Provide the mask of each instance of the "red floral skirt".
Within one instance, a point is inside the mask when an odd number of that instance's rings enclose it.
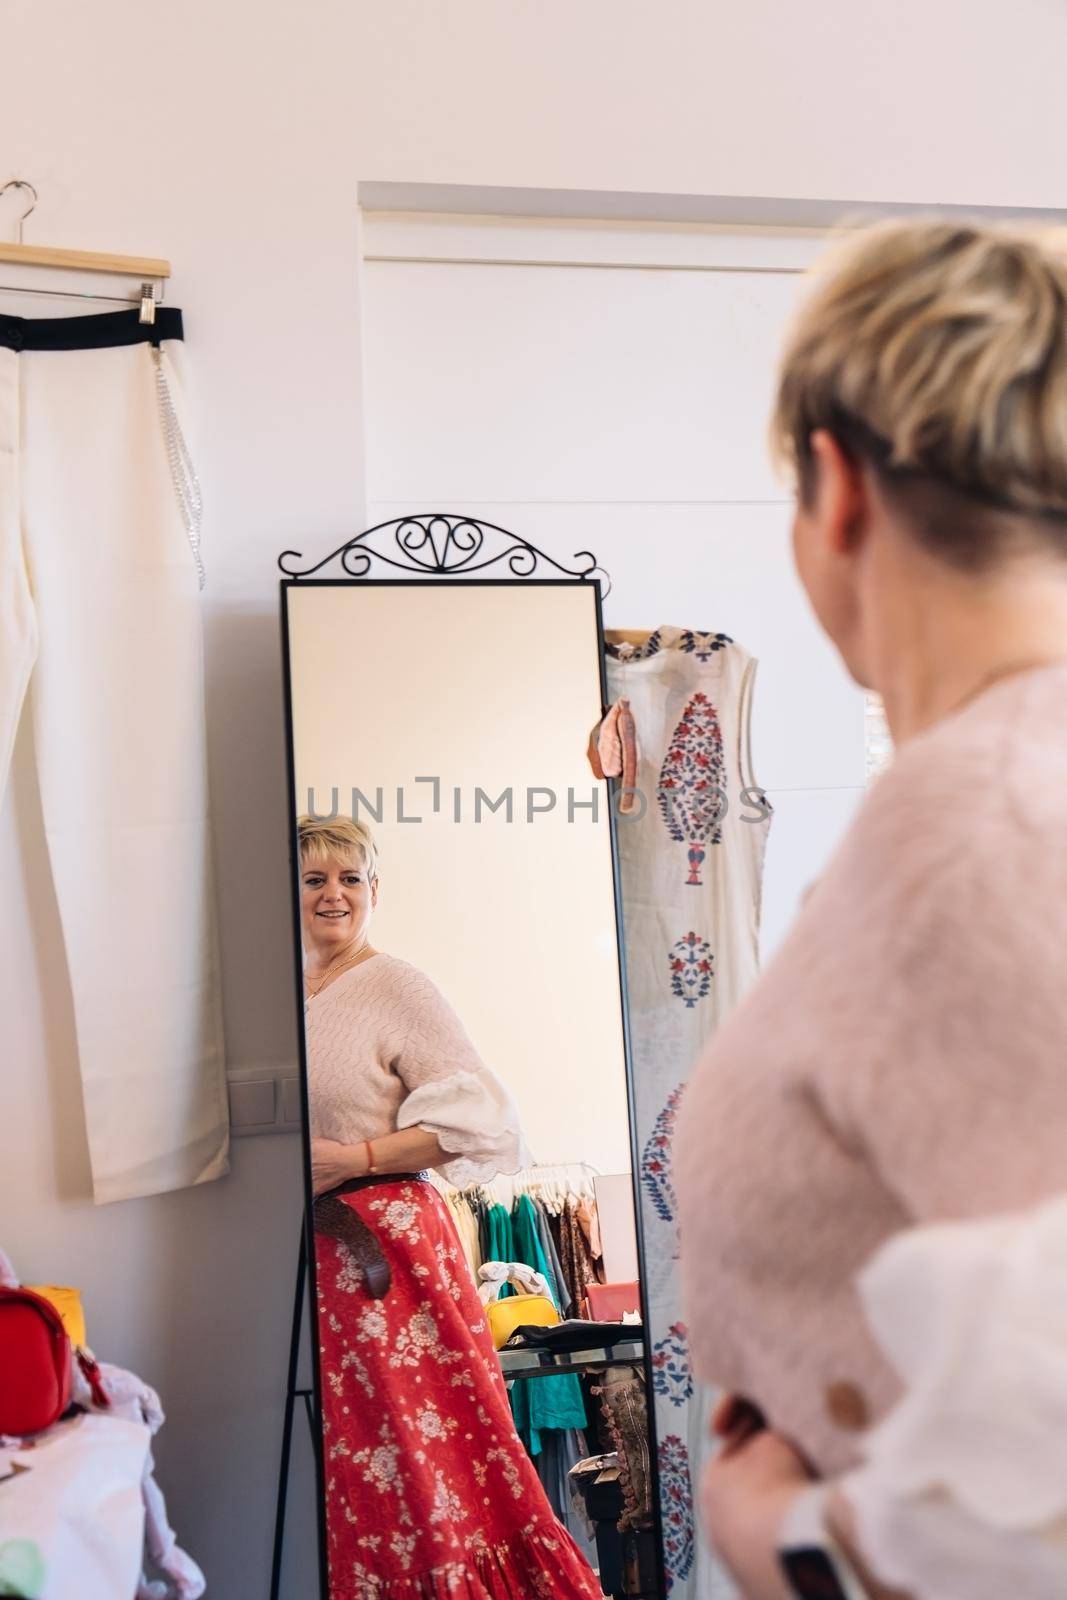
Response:
[[[549,1505],[538,1476],[514,1428],[505,1384],[466,1259],[446,1207],[431,1183],[419,1179],[362,1188],[341,1197],[374,1232],[391,1271],[392,1283],[383,1300],[373,1300],[346,1245],[328,1236],[315,1234],[330,1591],[331,1600],[541,1600],[603,1600],[599,1582]]]

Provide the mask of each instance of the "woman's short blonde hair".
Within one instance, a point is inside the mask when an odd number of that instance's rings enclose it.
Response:
[[[301,866],[333,857],[342,859],[357,858],[372,882],[378,878],[378,850],[370,829],[365,823],[344,817],[319,820],[303,814],[297,822]]]
[[[794,470],[802,499],[811,491],[811,432],[827,428],[845,448],[880,470],[884,482],[908,501],[918,533],[940,553],[964,567],[984,566],[999,553],[1007,513],[1046,522],[1042,532],[1067,553],[1067,258],[1060,233],[1011,231],[997,226],[914,220],[882,222],[845,239],[831,252],[792,329],[783,354],[771,433],[775,456]]]

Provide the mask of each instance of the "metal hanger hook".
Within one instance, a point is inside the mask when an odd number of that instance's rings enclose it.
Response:
[[[0,198],[10,189],[15,188],[27,189],[34,197],[29,207],[18,220],[18,244],[23,243],[23,226],[25,221],[34,210],[39,200],[38,190],[28,180],[14,179],[9,181],[0,188]]]

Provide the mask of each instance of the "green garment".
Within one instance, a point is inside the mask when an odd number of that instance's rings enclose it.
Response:
[[[587,1418],[579,1379],[574,1373],[516,1381],[511,1389],[511,1406],[516,1426],[532,1457],[542,1450],[541,1433],[550,1429],[566,1430],[587,1428]],[[523,1262],[543,1275],[549,1284],[554,1305],[559,1309],[559,1293],[540,1242],[535,1209],[528,1195],[521,1195],[508,1222],[515,1254],[505,1259]]]
[[[536,1456],[542,1449],[541,1434],[548,1430],[584,1430],[588,1425],[579,1379],[575,1374],[561,1374],[557,1376],[516,1380],[511,1389],[511,1405],[516,1427],[531,1456]]]
[[[546,1257],[541,1243],[536,1210],[528,1195],[522,1193],[517,1200],[511,1218],[515,1255],[513,1259],[524,1263],[540,1273],[548,1282],[552,1299],[557,1311],[561,1310],[561,1300],[554,1273]]]
[[[511,1218],[505,1207],[499,1203],[495,1203],[488,1208],[486,1215],[486,1223],[488,1235],[488,1250],[484,1260],[506,1263],[510,1263],[518,1258],[514,1255],[515,1247]],[[505,1284],[502,1289],[500,1299],[515,1292],[510,1285]]]

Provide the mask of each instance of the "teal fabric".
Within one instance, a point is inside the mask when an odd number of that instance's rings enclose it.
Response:
[[[530,1454],[535,1457],[542,1449],[541,1434],[548,1430],[584,1430],[588,1424],[579,1378],[572,1373],[557,1376],[516,1381],[511,1388],[511,1406],[516,1426]],[[559,1292],[540,1242],[535,1208],[528,1195],[520,1195],[509,1221],[514,1254],[506,1259],[521,1261],[543,1275],[550,1285],[553,1300],[559,1310]]]
[[[586,1429],[587,1421],[579,1379],[572,1373],[552,1377],[516,1380],[511,1389],[511,1405],[516,1426],[531,1456],[537,1456],[542,1450],[541,1433],[550,1430]]]
[[[522,1194],[518,1199],[512,1213],[511,1224],[516,1254],[513,1259],[524,1263],[540,1273],[549,1284],[552,1298],[558,1312],[561,1308],[560,1294],[553,1271],[548,1262],[541,1244],[535,1207],[527,1194]]]
[[[494,1203],[487,1211],[486,1220],[488,1235],[488,1251],[484,1260],[508,1263],[517,1260],[511,1218],[506,1208],[498,1203]],[[509,1296],[515,1292],[510,1285],[504,1285],[499,1298]]]

